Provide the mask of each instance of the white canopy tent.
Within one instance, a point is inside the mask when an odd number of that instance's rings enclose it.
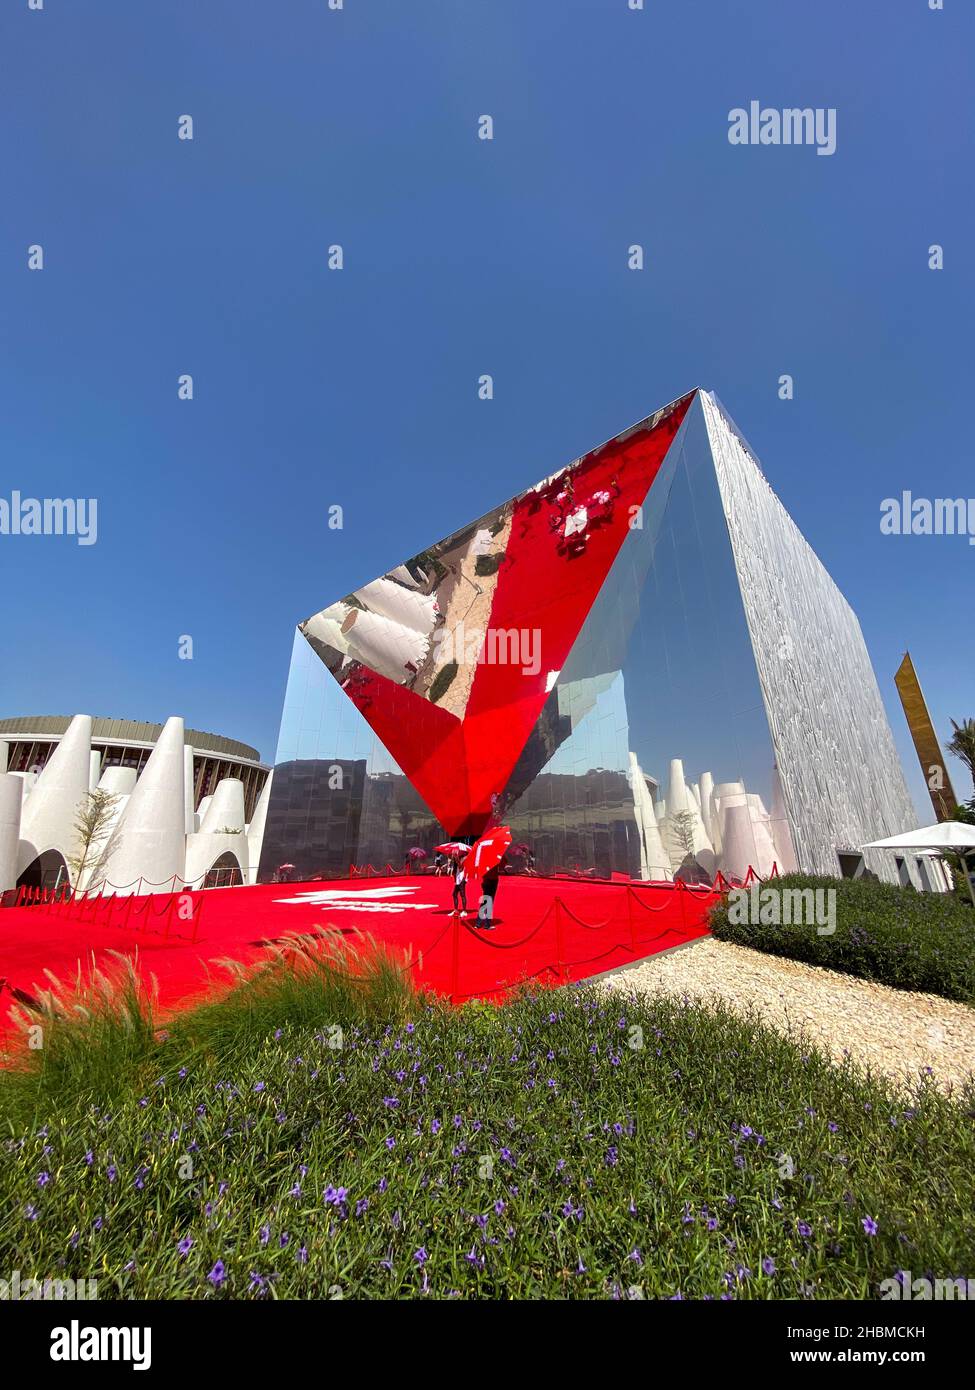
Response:
[[[955,821],[946,821],[863,845],[863,849],[905,850],[909,849],[934,851],[941,854],[950,853],[957,854],[966,866],[966,878],[974,906],[975,904],[975,889],[967,872],[967,858],[975,852],[975,826]]]

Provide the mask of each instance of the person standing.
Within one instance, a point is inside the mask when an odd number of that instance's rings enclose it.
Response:
[[[478,911],[478,925],[483,929],[491,931],[494,927],[494,914],[499,878],[503,860],[486,871],[482,880],[480,905]]]
[[[453,887],[452,892],[453,908],[449,915],[467,918],[466,887],[466,875],[463,865],[463,859],[460,855],[454,859],[453,870]]]

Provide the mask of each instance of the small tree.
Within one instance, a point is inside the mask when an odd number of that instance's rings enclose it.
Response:
[[[948,751],[965,763],[968,768],[975,788],[975,720],[969,718],[959,725],[953,718],[951,721],[954,732],[952,739],[947,744]]]
[[[682,811],[671,817],[671,830],[673,838],[686,855],[693,854],[694,848],[695,820],[693,814],[687,811]]]
[[[82,876],[91,862],[96,861],[103,847],[118,800],[117,796],[100,789],[88,793],[79,805],[74,827],[79,849],[67,862],[73,871],[76,885],[80,885]]]

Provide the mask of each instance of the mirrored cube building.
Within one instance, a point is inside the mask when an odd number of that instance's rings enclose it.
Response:
[[[767,483],[742,436],[712,394],[695,390],[445,539],[308,617],[296,630],[264,838],[261,879],[287,863],[291,876],[347,875],[351,866],[397,867],[449,837],[470,839],[499,821],[513,828],[512,864],[648,880],[739,880],[754,871],[862,872],[864,842],[911,828],[916,819],[858,620]],[[907,876],[924,887],[923,864],[868,851],[865,865],[887,879]]]

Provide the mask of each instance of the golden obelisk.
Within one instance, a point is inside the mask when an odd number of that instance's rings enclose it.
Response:
[[[909,652],[906,652],[895,676],[895,682],[938,822],[952,819],[957,803],[943,755]]]

